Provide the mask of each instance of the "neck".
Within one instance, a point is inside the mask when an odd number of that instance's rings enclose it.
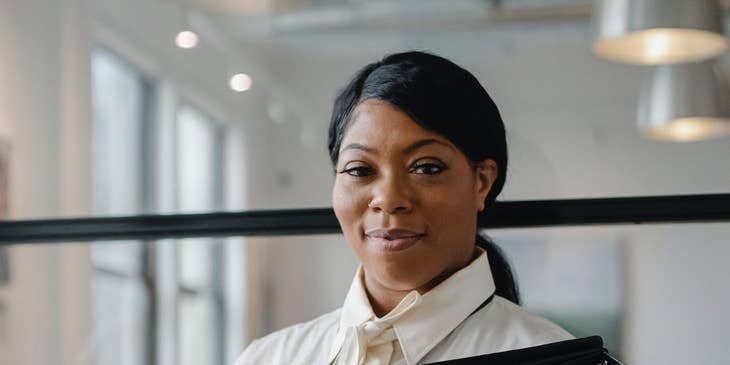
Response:
[[[469,265],[472,261],[478,257],[480,251],[475,249],[473,255],[461,265],[444,271],[423,285],[419,287],[404,290],[391,288],[376,280],[364,270],[363,275],[363,283],[374,314],[379,318],[383,317],[395,308],[405,296],[413,290],[417,290],[421,294],[425,294],[459,270]]]
[[[385,286],[370,278],[366,271],[364,273],[364,284],[367,295],[373,311],[378,318],[382,318],[400,303],[400,301],[412,290],[402,290],[392,289]]]

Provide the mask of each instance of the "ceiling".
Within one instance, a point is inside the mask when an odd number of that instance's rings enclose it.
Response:
[[[585,21],[589,19],[592,0],[382,0],[167,0],[180,2],[190,11],[203,13],[232,36],[241,41],[251,41],[259,38],[293,34],[350,31],[363,32],[417,32],[436,29],[441,30],[476,29],[498,24],[521,22],[543,22],[579,19]]]

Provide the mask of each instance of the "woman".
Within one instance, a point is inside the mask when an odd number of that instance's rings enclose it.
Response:
[[[361,69],[336,98],[329,131],[329,151],[336,172],[332,198],[333,206],[345,236],[361,262],[342,308],[309,322],[287,328],[255,341],[242,354],[236,364],[422,364],[538,345],[573,338],[570,334],[552,322],[529,313],[519,307],[519,297],[510,269],[498,248],[477,234],[477,215],[489,210],[506,180],[507,154],[504,127],[496,105],[472,74],[446,59],[422,52],[407,52],[388,56]]]

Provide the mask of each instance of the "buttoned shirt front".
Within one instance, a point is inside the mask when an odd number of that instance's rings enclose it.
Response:
[[[570,334],[552,322],[528,312],[500,296],[496,296],[483,307],[478,308],[494,294],[495,288],[486,252],[482,251],[472,262],[420,297],[416,305],[391,324],[397,338],[393,342],[394,350],[390,365],[415,365],[479,355],[539,345],[573,338]],[[331,364],[337,357],[345,343],[348,330],[377,319],[370,305],[362,280],[362,267],[359,267],[342,308],[309,322],[289,327],[252,342],[238,359],[235,365],[262,364]]]

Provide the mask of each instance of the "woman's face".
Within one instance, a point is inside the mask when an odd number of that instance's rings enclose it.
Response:
[[[354,112],[341,146],[333,192],[333,207],[346,237],[364,267],[367,286],[378,285],[391,290],[418,290],[425,292],[442,280],[469,263],[474,252],[477,212],[483,208],[484,199],[497,176],[497,164],[492,160],[486,160],[474,166],[461,151],[441,135],[425,130],[400,110],[382,101],[371,99],[360,103]]]

